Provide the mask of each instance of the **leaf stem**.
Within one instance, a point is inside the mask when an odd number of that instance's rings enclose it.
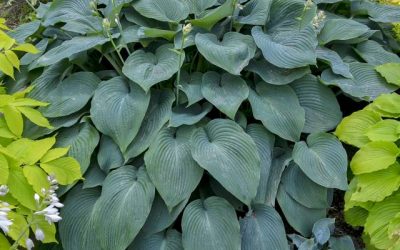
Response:
[[[179,91],[181,75],[181,68],[184,50],[184,43],[186,35],[183,28],[182,29],[182,38],[181,45],[179,51],[179,69],[177,73],[176,86],[176,106],[180,105],[179,104]]]
[[[29,0],[25,0],[26,3],[31,7],[33,11],[36,11],[36,9]]]
[[[120,67],[113,59],[109,54],[104,54],[105,57],[111,64],[118,73],[118,74],[122,76],[123,75],[122,71]]]

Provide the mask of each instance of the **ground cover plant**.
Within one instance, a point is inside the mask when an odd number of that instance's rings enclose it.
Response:
[[[41,52],[23,56],[14,80],[6,74],[2,77],[8,92],[13,94],[29,86],[33,87],[26,97],[50,104],[39,109],[52,126],[40,127],[29,121],[25,121],[23,135],[35,141],[46,137],[57,138],[56,147],[69,147],[68,155],[79,162],[84,180],[73,179],[71,185],[63,185],[56,193],[63,201],[57,233],[58,244],[49,246],[62,249],[288,249],[293,246],[302,249],[354,249],[350,237],[335,234],[332,220],[325,218],[332,202],[334,189],[347,190],[347,153],[335,133],[331,133],[342,119],[342,112],[338,99],[352,104],[374,100],[378,96],[396,91],[400,85],[391,66],[400,63],[399,46],[393,27],[400,19],[400,7],[370,1],[300,0],[252,0],[248,1],[188,0],[56,0],[45,4],[37,2],[37,19],[8,33],[19,44],[31,40]]]

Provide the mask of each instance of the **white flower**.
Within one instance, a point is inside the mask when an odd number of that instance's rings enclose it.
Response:
[[[0,196],[5,196],[8,192],[9,190],[7,186],[5,185],[1,185],[0,188]]]
[[[34,195],[34,199],[38,204],[40,201],[40,197],[36,192]]]
[[[32,240],[28,238],[27,240],[26,238],[26,248],[29,250],[31,250],[34,246],[34,244]]]
[[[50,205],[41,211],[35,212],[35,214],[42,215],[44,215],[46,220],[50,223],[49,224],[58,222],[59,221],[62,219],[59,215],[59,212],[57,208],[52,205]]]
[[[8,217],[7,216],[9,211],[11,211],[10,207],[9,209],[9,204],[5,202],[1,202],[3,203],[0,203],[0,228],[4,233],[8,233],[9,229],[9,228],[12,224],[12,221],[8,219]]]
[[[49,224],[58,222],[59,221],[63,219],[58,215],[60,214],[58,208],[60,208],[64,206],[59,200],[57,196],[56,191],[58,188],[58,183],[54,176],[49,174],[48,179],[48,180],[50,184],[51,185],[49,190],[42,190],[42,191],[45,196],[43,203],[47,205],[47,207],[40,211],[34,213],[40,215],[44,215],[45,219],[49,222]]]
[[[35,232],[35,238],[40,241],[43,241],[45,237],[44,232],[39,228],[37,228]]]

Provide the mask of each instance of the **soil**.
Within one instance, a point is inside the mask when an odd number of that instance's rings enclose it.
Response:
[[[29,17],[32,10],[25,1],[26,0],[14,0],[10,1],[4,0],[0,0],[0,18],[5,18],[6,20],[6,24],[12,29],[16,27],[20,24],[29,21]]]

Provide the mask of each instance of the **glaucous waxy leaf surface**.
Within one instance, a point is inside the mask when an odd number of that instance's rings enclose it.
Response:
[[[239,13],[237,19],[236,17],[236,22],[241,23],[239,24],[259,25],[263,25],[266,23],[269,16],[270,7],[273,1],[271,0],[250,0],[243,6]]]
[[[193,133],[191,141],[192,147],[192,156],[200,166],[206,170],[226,189],[245,204],[250,204],[251,200],[256,196],[258,184],[260,179],[260,158],[258,154],[256,145],[252,138],[244,132],[242,128],[233,121],[224,119],[214,119],[204,127],[199,128]]]
[[[160,21],[171,22],[178,22],[184,19],[188,16],[189,12],[189,8],[185,1],[177,0],[138,0],[133,2],[133,7],[142,15],[146,17],[155,19]]]
[[[124,165],[124,159],[119,147],[118,146],[111,138],[105,135],[104,134],[101,138],[99,145],[99,151],[97,155],[97,161],[99,165],[100,169],[107,173],[111,170],[114,169],[121,167]]]
[[[285,31],[275,35],[271,35],[264,32],[260,26],[253,27],[251,32],[258,48],[260,48],[266,60],[278,67],[290,69],[316,64],[316,52],[315,52],[317,45],[316,34],[312,27],[308,26],[304,29],[298,30]]]
[[[206,34],[202,34],[200,33],[196,35],[195,40],[196,45],[200,53],[211,63],[225,70],[234,75],[240,75],[240,72],[248,65],[250,60],[254,57],[256,50],[256,46],[252,37],[250,36],[235,32],[227,32],[221,41],[219,41],[216,35],[210,33]]]
[[[137,168],[127,165],[116,170],[108,175],[103,184],[102,192],[100,197],[93,208],[93,220],[95,233],[99,241],[101,248],[108,249],[116,249],[123,250],[127,248],[137,235],[144,224],[150,212],[152,203],[155,195],[155,189],[148,176],[144,167]]]
[[[199,183],[203,174],[203,170],[192,157],[191,152],[191,146],[190,139],[195,127],[180,127],[179,129],[163,127],[152,143],[144,158],[148,174],[150,178],[170,210],[183,201],[189,198],[192,193]]]
[[[321,60],[328,63],[331,67],[332,71],[336,74],[342,75],[344,77],[348,78],[352,78],[352,73],[351,75],[348,63],[345,63],[342,59],[335,51],[322,47],[318,46],[316,50],[317,55],[317,59]]]
[[[152,86],[162,81],[170,79],[179,69],[184,61],[179,62],[179,54],[171,50],[174,46],[171,44],[165,44],[159,47],[158,47],[154,54],[143,50],[137,50],[130,55],[127,59],[122,69],[123,72],[129,79],[138,84],[147,92],[150,88]]]
[[[121,150],[124,153],[128,146],[136,136],[140,128],[150,101],[150,93],[146,94],[138,85],[132,82],[128,81],[121,77],[117,77],[101,83],[95,92],[90,111],[92,120],[98,130],[112,138],[117,143]]]
[[[272,249],[288,250],[289,248],[286,237],[285,232],[284,225],[280,216],[275,210],[274,208],[267,206],[263,204],[256,204],[253,208],[244,218],[240,220],[240,226],[242,245],[241,249],[246,250],[274,250]]]
[[[249,90],[246,83],[241,77],[225,73],[221,75],[214,71],[210,71],[203,74],[201,88],[201,92],[205,99],[207,100],[230,118],[234,119],[238,109],[242,102],[248,98]]]
[[[303,130],[305,122],[305,111],[300,105],[299,100],[292,88],[288,86],[277,86],[268,84],[260,81],[256,86],[256,90],[250,89],[249,100],[253,112],[254,118],[260,120],[267,129],[282,138],[292,141],[299,141],[301,132]]]
[[[224,18],[232,15],[234,10],[235,10],[234,0],[226,0],[224,3],[216,8],[210,10],[202,13],[205,13],[203,14],[197,18],[189,21],[192,25],[203,28],[203,29],[210,30],[212,29],[214,25]],[[202,1],[204,0],[199,0]]]
[[[253,59],[245,69],[249,71],[255,73],[262,78],[262,80],[270,84],[277,85],[283,85],[291,83],[295,80],[300,78],[309,73],[310,73],[309,67],[303,67],[299,68],[289,69],[280,68],[272,64],[267,61],[262,59],[257,61]]]
[[[359,22],[349,19],[330,19],[326,20],[322,29],[318,36],[319,44],[325,44],[332,41],[339,40],[347,40],[355,38],[360,36],[369,31],[369,27]]]
[[[197,72],[195,72],[189,75],[186,71],[182,71],[181,74],[181,78],[180,87],[179,87],[185,94],[188,100],[188,102],[187,106],[191,106],[193,104],[198,102],[204,98],[201,92],[202,81],[203,77],[203,73]]]
[[[172,112],[171,117],[169,122],[169,126],[174,127],[178,127],[184,125],[192,125],[197,123],[205,117],[211,111],[213,107],[210,103],[206,102],[201,105],[197,103],[194,104],[188,107],[184,105],[175,106],[172,110]]]
[[[183,250],[181,233],[173,229],[169,229],[155,234],[149,235],[139,235],[132,244],[128,248],[128,250]]]
[[[43,115],[47,117],[60,117],[69,115],[78,111],[84,107],[89,101],[92,97],[100,81],[100,80],[94,73],[88,72],[80,72],[73,74],[60,83],[55,89],[50,92],[48,98],[45,100],[51,104],[41,110]]]
[[[160,131],[163,125],[167,123],[171,116],[172,103],[174,102],[175,98],[172,91],[166,90],[156,90],[152,89],[151,92],[151,97],[149,106],[140,128],[137,134],[134,139],[128,147],[124,155],[125,159],[133,158],[139,155],[145,151],[149,147],[153,140],[157,135],[158,131]]]
[[[339,140],[333,135],[325,133],[315,133],[307,136],[307,142],[302,141],[295,144],[293,151],[293,159],[307,176],[309,178],[320,185],[329,188],[337,188],[343,190],[347,190],[347,155],[345,150]]]
[[[358,44],[356,48],[354,49],[357,53],[359,55],[367,62],[371,65],[377,66],[388,63],[400,63],[400,57],[395,54],[384,49],[382,45],[372,40],[369,40]]]
[[[235,211],[231,205],[223,198],[213,196],[203,200],[199,199],[191,202],[186,208],[183,214],[182,221],[182,241],[184,249],[200,250],[205,249],[236,250],[241,250],[241,239],[239,222],[237,220]]]

